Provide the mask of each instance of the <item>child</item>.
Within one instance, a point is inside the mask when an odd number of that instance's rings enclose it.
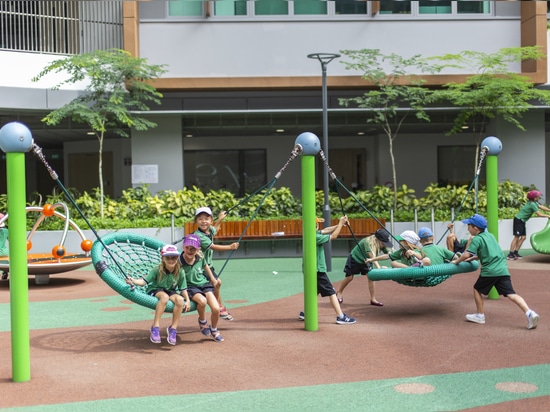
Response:
[[[219,305],[214,293],[215,286],[219,281],[213,274],[205,260],[200,253],[201,241],[198,235],[194,234],[190,234],[185,237],[183,244],[184,251],[180,256],[180,260],[186,276],[189,296],[195,302],[197,306],[199,329],[204,336],[211,336],[217,342],[222,342],[224,340],[217,328],[220,311]],[[211,325],[209,326],[206,319],[206,307],[207,303],[211,310]]]
[[[434,238],[433,233],[430,228],[426,227],[421,227],[418,233],[422,247],[422,250],[424,253],[430,260],[431,265],[441,264],[451,262],[455,257],[455,253],[445,248],[438,245],[433,245]]]
[[[220,245],[214,244],[213,240],[221,225],[222,220],[228,215],[224,210],[219,214],[217,222],[213,225],[213,215],[210,207],[201,207],[196,210],[195,217],[195,222],[198,227],[194,234],[199,235],[200,241],[201,251],[207,264],[208,264],[211,272],[218,281],[214,286],[214,292],[220,308],[220,316],[224,319],[232,321],[234,319],[231,313],[229,313],[223,304],[220,292],[221,285],[222,283],[215,271],[213,265],[213,251],[225,251],[238,249],[240,243],[236,242],[226,245]]]
[[[347,259],[344,269],[345,277],[341,284],[337,293],[338,302],[343,304],[343,292],[346,287],[353,279],[355,274],[367,275],[372,266],[365,263],[365,259],[376,256],[382,251],[387,253],[387,248],[391,248],[392,244],[387,231],[382,229],[378,229],[375,234],[362,239],[352,250]],[[382,307],[383,303],[378,301],[375,296],[375,288],[374,281],[368,280],[368,285],[370,296],[370,305]],[[375,262],[375,267],[380,268],[379,262]]]
[[[344,313],[342,311],[336,295],[336,292],[326,272],[327,268],[325,259],[324,244],[337,238],[343,226],[347,224],[347,216],[340,217],[339,224],[319,230],[319,223],[325,222],[323,218],[316,218],[317,228],[316,238],[317,260],[317,292],[323,297],[329,297],[332,306],[337,315],[336,322],[338,324],[352,324],[356,323],[356,319],[348,316]],[[299,315],[299,320],[304,320],[305,316],[303,310]]]
[[[543,205],[539,205],[538,202],[542,194],[540,191],[534,190],[530,190],[527,195],[528,201],[518,212],[515,216],[513,222],[513,239],[511,243],[510,250],[507,259],[512,260],[522,259],[524,256],[519,255],[519,251],[526,237],[526,223],[532,216],[534,214],[539,217],[550,217],[549,215],[540,212],[539,209],[550,212],[550,208]]]
[[[393,252],[380,255],[366,260],[365,263],[368,264],[381,260],[385,260],[390,259],[392,268],[402,268],[426,265],[427,266],[431,264],[430,260],[426,256],[418,247],[420,239],[414,231],[408,230],[403,232],[400,236],[396,236],[401,248]]]
[[[486,230],[487,226],[487,222],[485,218],[479,214],[475,214],[468,219],[461,221],[468,225],[468,231],[473,237],[465,253],[458,259],[453,262],[457,264],[462,261],[468,261],[478,259],[481,265],[480,274],[474,286],[474,297],[476,305],[477,313],[465,315],[468,321],[481,324],[485,324],[484,304],[482,295],[487,295],[494,285],[499,294],[507,297],[519,307],[526,315],[528,322],[528,329],[533,329],[537,327],[539,320],[539,315],[530,309],[524,299],[514,291],[504,254],[494,236]]]
[[[155,309],[153,324],[150,331],[150,340],[154,343],[161,343],[160,330],[160,320],[170,299],[174,304],[171,324],[167,329],[167,340],[169,344],[175,345],[178,324],[182,311],[189,312],[190,306],[185,275],[178,260],[179,252],[174,245],[164,245],[161,250],[161,262],[159,266],[150,270],[146,278],[141,277],[137,279],[127,278],[125,282],[131,285],[146,286],[146,293],[157,298],[158,302]]]
[[[8,239],[8,231],[6,227],[5,226],[5,222],[2,221],[0,224],[0,256],[8,256],[9,254],[9,250],[7,246],[6,247],[6,242]],[[0,220],[4,218],[4,214],[0,213]]]
[[[449,234],[447,236],[446,241],[446,245],[448,250],[453,252],[462,254],[466,248],[467,242],[468,244],[469,239],[461,239],[459,240],[454,232],[454,224],[450,222],[447,226],[449,230]]]

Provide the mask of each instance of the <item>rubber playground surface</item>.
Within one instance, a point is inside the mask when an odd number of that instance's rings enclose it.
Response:
[[[303,307],[301,258],[232,259],[222,273],[222,295],[235,320],[220,320],[219,328],[226,341],[219,343],[199,334],[196,312],[182,316],[176,346],[167,345],[165,338],[171,315],[164,315],[161,325],[162,344],[152,344],[148,336],[154,311],[129,302],[108,287],[89,267],[51,276],[49,285],[36,285],[29,276],[31,375],[29,382],[12,382],[9,281],[0,280],[0,409],[8,411],[93,411],[148,410],[295,411],[354,410],[377,411],[550,411],[550,255],[529,254],[522,260],[509,262],[514,288],[542,318],[537,329],[528,331],[526,316],[507,298],[485,301],[486,325],[465,322],[464,314],[475,312],[472,287],[479,272],[459,274],[434,287],[408,287],[392,281],[377,281],[377,297],[385,307],[370,306],[366,277],[357,275],[344,294],[343,312],[358,319],[355,325],[338,325],[327,298],[319,298],[318,331],[306,331],[297,314]],[[333,258],[330,276],[336,286],[343,277],[344,258]]]

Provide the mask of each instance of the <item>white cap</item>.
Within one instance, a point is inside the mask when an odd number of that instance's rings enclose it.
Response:
[[[409,243],[413,245],[418,245],[420,239],[418,235],[413,231],[409,230],[405,231],[400,235],[400,236]]]
[[[205,213],[212,217],[214,215],[209,207],[201,207],[197,209],[196,210],[195,216],[197,216],[202,213]]]

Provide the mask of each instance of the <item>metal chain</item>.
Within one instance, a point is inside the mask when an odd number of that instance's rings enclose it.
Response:
[[[489,151],[489,149],[487,146],[483,146],[480,152],[479,164],[477,170],[477,175],[479,175],[484,160]]]
[[[332,179],[334,180],[336,179],[336,175],[333,171],[329,165],[326,157],[322,149],[318,153],[327,169]]]
[[[301,145],[297,144],[293,149],[291,152],[291,156],[289,158],[283,166],[275,176],[275,179],[278,179],[286,169],[291,162],[302,153],[303,149]]]

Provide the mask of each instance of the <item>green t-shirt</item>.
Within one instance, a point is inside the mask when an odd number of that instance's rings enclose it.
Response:
[[[206,233],[198,229],[193,233],[199,236],[201,244],[201,250],[204,257],[205,262],[212,268],[213,262],[213,251],[211,247],[213,243],[213,239],[217,232],[214,226],[210,226],[209,231],[211,233]]]
[[[441,264],[451,261],[455,254],[451,251],[445,248],[438,245],[431,244],[427,244],[422,247],[422,250],[427,257],[430,258],[432,265]]]
[[[7,228],[3,227],[1,228],[0,229],[0,256],[8,256],[9,254],[9,249],[6,245],[6,241],[8,240],[8,232]]]
[[[150,292],[157,289],[164,289],[172,291],[179,293],[187,288],[187,284],[185,274],[182,268],[176,277],[173,273],[167,273],[163,276],[162,280],[159,280],[159,267],[154,267],[156,268],[151,269],[145,279],[147,283],[146,289],[146,293]]]
[[[326,273],[327,269],[324,250],[324,244],[330,241],[330,235],[322,234],[321,231],[317,231],[316,236],[317,261],[317,272],[321,272]]]
[[[537,202],[533,201],[528,201],[518,212],[515,216],[516,218],[522,220],[520,221],[526,222],[530,219],[533,214],[539,210],[539,206]]]
[[[484,231],[473,237],[467,250],[478,257],[481,265],[480,276],[485,277],[510,276],[510,273],[508,269],[505,256],[495,237],[489,231]]]
[[[185,273],[185,276],[187,281],[187,285],[192,286],[203,286],[210,282],[210,280],[207,275],[204,271],[204,267],[207,265],[205,260],[196,255],[194,263],[190,265],[182,258],[180,262]]]
[[[389,254],[389,259],[392,261],[396,261],[404,264],[408,266],[410,266],[415,263],[416,263],[416,259],[414,257],[406,258],[404,254],[405,250],[401,248],[394,251]],[[422,253],[419,249],[414,249],[415,252]]]
[[[364,263],[365,259],[372,257],[372,252],[367,238],[363,238],[352,250],[350,253],[352,257],[352,259],[358,263]]]

